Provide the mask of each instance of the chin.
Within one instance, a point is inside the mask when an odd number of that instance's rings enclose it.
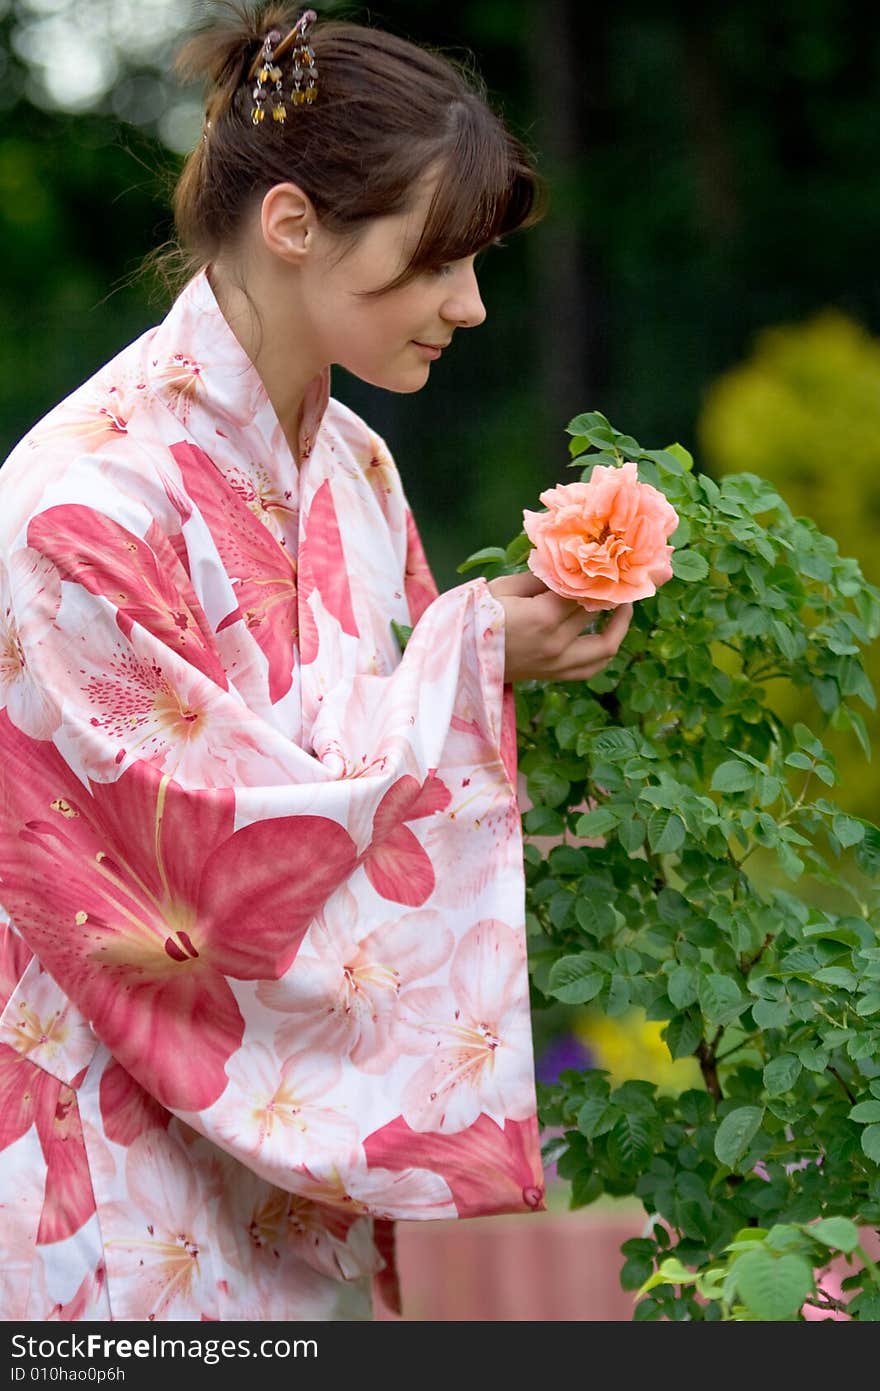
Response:
[[[426,363],[423,369],[418,371],[409,370],[404,372],[384,376],[380,374],[352,373],[369,385],[397,394],[412,394],[421,390],[427,383],[430,377],[430,364]]]

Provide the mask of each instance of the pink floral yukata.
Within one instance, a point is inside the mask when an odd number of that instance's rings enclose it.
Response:
[[[299,472],[257,372],[226,323],[204,270],[189,283],[166,317],[38,422],[0,470],[0,1150],[0,1319],[253,1320],[370,1318],[374,1274],[394,1286],[393,1222],[526,1211],[543,1207],[525,951],[523,883],[511,693],[503,684],[503,611],[481,578],[438,596],[387,447],[316,378],[304,402]],[[415,627],[402,659],[390,620]]]

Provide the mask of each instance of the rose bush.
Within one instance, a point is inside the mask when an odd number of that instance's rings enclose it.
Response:
[[[859,702],[874,707],[861,653],[880,631],[880,593],[808,518],[794,516],[770,484],[754,474],[729,475],[719,484],[695,471],[684,449],[646,450],[594,411],[571,422],[573,464],[587,483],[594,470],[631,465],[677,512],[671,580],[637,604],[629,633],[614,663],[588,684],[523,683],[515,689],[520,763],[532,805],[523,818],[533,1008],[589,1002],[614,1019],[636,1006],[662,1025],[671,1057],[695,1057],[703,1084],[671,1096],[639,1078],[614,1087],[600,1069],[569,1069],[539,1092],[541,1121],[551,1134],[545,1156],[570,1183],[573,1207],[607,1195],[637,1194],[650,1218],[645,1236],[625,1243],[621,1283],[637,1294],[636,1319],[800,1318],[804,1302],[858,1319],[880,1319],[880,1277],[858,1230],[880,1226],[880,829],[869,819],[845,815],[829,794],[838,775],[822,737],[829,728],[849,733],[869,753]],[[533,544],[525,532],[506,547],[490,547],[463,563],[494,575],[525,568]],[[788,724],[774,712],[772,692],[780,681],[799,692],[798,720]],[[822,1273],[834,1256],[852,1266],[839,1297],[822,1284]]]

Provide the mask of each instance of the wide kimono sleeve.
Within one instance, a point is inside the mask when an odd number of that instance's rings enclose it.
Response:
[[[265,1180],[308,1199],[391,1220],[521,1211],[543,1206],[523,921],[522,858],[511,755],[512,717],[504,680],[503,610],[480,579],[437,596],[410,517],[405,582],[414,630],[394,670],[352,670],[342,658],[311,657],[317,711],[307,739],[297,742],[247,694],[254,672],[245,598],[225,625],[207,610],[223,611],[222,583],[198,549],[115,497],[109,483],[100,507],[45,498],[2,556],[3,614],[14,665],[7,663],[0,714],[0,899],[28,947],[114,1059],[153,1099]],[[340,594],[318,593],[310,577],[311,612],[325,622]]]

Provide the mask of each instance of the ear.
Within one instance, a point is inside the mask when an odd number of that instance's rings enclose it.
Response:
[[[293,183],[280,183],[267,190],[262,202],[260,223],[263,239],[267,249],[289,264],[298,264],[307,256],[313,243],[317,226],[317,219],[313,204],[300,187]]]

